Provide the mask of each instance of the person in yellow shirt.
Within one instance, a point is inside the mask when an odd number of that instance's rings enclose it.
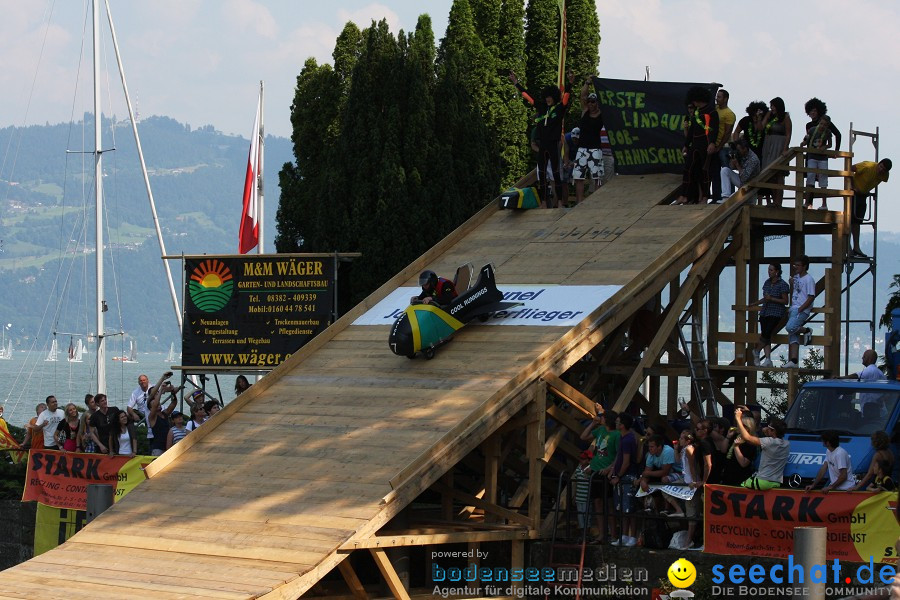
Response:
[[[850,253],[850,257],[863,258],[868,256],[862,252],[859,245],[860,225],[864,220],[867,208],[867,199],[871,191],[881,182],[887,182],[892,164],[891,159],[885,158],[876,163],[871,161],[865,161],[852,165],[851,170],[852,174],[851,187],[854,192],[854,199],[851,226],[852,249]]]
[[[725,147],[726,143],[731,140],[733,131],[736,121],[736,114],[728,107],[729,93],[724,88],[717,91],[715,98],[716,110],[718,114],[719,124],[716,140],[716,152],[710,156],[710,174],[712,181],[712,202],[717,203],[723,200],[723,191],[719,175],[721,168],[729,165],[729,161]]]

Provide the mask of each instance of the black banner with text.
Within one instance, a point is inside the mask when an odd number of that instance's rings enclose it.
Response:
[[[684,140],[683,125],[686,114],[686,93],[692,86],[699,85],[709,88],[711,103],[718,86],[711,84],[638,81],[595,78],[594,84],[602,109],[603,118],[613,151],[617,173],[628,175],[660,173],[681,173],[684,165],[682,150]]]
[[[230,367],[236,370],[272,369],[282,362],[330,324],[333,306],[335,273],[333,255],[248,255],[239,257],[229,256],[186,257],[184,261],[185,273],[185,313],[182,344],[182,365],[193,367]]]

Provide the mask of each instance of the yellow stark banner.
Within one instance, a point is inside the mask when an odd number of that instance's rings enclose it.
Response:
[[[28,456],[25,487],[22,501],[36,501],[47,506],[64,509],[86,510],[87,484],[106,484],[114,487],[114,502],[118,500],[146,478],[144,469],[155,457],[143,456],[113,456],[45,450],[32,450]]]
[[[560,89],[564,89],[566,81],[566,70],[567,38],[567,27],[566,4],[565,0],[558,0],[561,24],[560,29],[559,59],[558,74],[558,80],[557,84]]]

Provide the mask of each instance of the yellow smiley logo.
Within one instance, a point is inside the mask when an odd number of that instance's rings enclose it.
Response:
[[[695,581],[697,573],[695,566],[689,561],[681,557],[671,565],[667,572],[669,580],[674,587],[681,588],[686,588],[692,585]]]

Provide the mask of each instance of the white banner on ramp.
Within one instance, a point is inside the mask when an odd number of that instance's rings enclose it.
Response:
[[[520,302],[524,305],[495,313],[485,322],[489,325],[550,326],[574,326],[618,291],[622,287],[617,285],[586,286],[532,285],[503,284],[502,288],[503,300],[509,302]],[[419,294],[422,289],[415,287],[402,287],[395,290],[354,322],[353,325],[391,325],[409,304],[410,298]]]

